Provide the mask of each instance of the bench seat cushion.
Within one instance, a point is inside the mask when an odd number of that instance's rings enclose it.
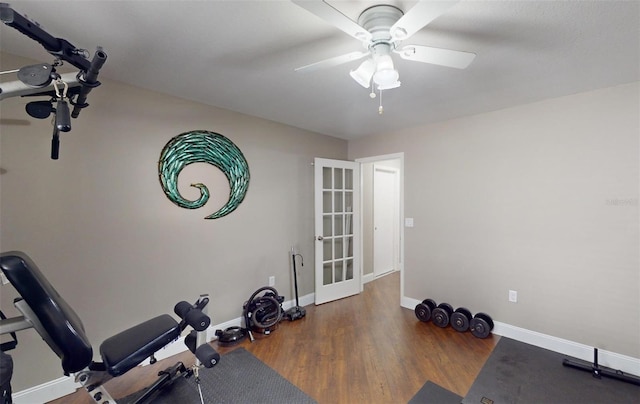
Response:
[[[102,343],[100,347],[100,353],[109,374],[115,377],[125,373],[162,348],[179,337],[181,332],[179,325],[170,315],[164,314],[137,325],[109,338]]]

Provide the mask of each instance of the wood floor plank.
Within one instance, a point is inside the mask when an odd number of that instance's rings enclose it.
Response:
[[[321,404],[360,403],[407,403],[428,379],[461,396],[465,396],[499,338],[495,336],[479,340],[468,333],[458,333],[450,327],[442,329],[430,323],[423,323],[417,320],[412,310],[400,308],[400,274],[396,272],[366,284],[362,294],[317,306],[306,306],[307,314],[305,318],[292,322],[283,321],[269,336],[259,336],[253,344],[248,339],[233,347],[220,347],[215,341],[211,344],[222,354],[240,346],[245,348]],[[152,366],[137,368],[118,378],[109,381],[106,386],[110,393],[117,398],[134,392],[153,382],[158,371],[181,359],[187,366],[193,363],[192,355],[184,353],[158,362]],[[53,404],[88,404],[93,402],[83,389],[73,394],[51,402]],[[215,296],[210,303],[215,304]]]

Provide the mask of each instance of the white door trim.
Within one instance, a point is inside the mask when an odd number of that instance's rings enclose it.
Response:
[[[373,243],[374,247],[373,252],[373,277],[377,278],[390,272],[398,269],[399,263],[399,247],[400,243],[399,236],[400,229],[399,202],[399,169],[374,163],[373,166],[373,209],[374,219],[373,217],[374,228]],[[380,236],[378,232],[379,220],[381,219],[379,207],[377,205],[377,199],[381,196],[378,194],[377,173],[385,173],[393,176],[393,189],[391,195],[393,199],[392,204],[392,221],[393,221],[391,238],[392,248],[391,258],[392,262],[391,270],[382,272],[377,271],[379,262],[376,257],[380,257],[377,252],[376,245]]]
[[[379,161],[399,159],[400,163],[399,192],[399,202],[400,230],[399,239],[400,247],[399,268],[401,279],[400,286],[401,290],[400,297],[404,296],[404,256],[405,246],[404,205],[404,185],[405,165],[404,152],[367,157],[355,159],[356,162],[361,163],[374,163]],[[360,189],[362,189],[363,184],[362,171],[360,177]],[[361,242],[360,249],[360,257],[363,257],[363,247]],[[362,203],[362,198],[360,198],[360,212],[363,208]],[[363,231],[362,226],[362,221],[360,221],[360,235]],[[362,266],[360,269],[362,275]],[[361,280],[365,277],[361,276]],[[359,262],[362,263],[362,258]],[[364,288],[361,285],[361,290]]]

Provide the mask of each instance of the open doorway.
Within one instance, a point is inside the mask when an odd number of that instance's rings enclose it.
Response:
[[[372,157],[355,160],[361,164],[362,242],[362,280],[363,284],[374,280],[385,275],[396,271],[402,271],[404,260],[404,238],[402,222],[403,212],[403,179],[404,157],[403,153]],[[404,288],[403,273],[401,272],[401,296]]]

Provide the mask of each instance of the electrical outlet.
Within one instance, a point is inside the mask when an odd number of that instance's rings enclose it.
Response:
[[[509,290],[509,302],[512,302],[516,303],[517,301],[517,291],[513,290]]]
[[[270,276],[268,280],[268,286],[275,286],[275,276]]]

